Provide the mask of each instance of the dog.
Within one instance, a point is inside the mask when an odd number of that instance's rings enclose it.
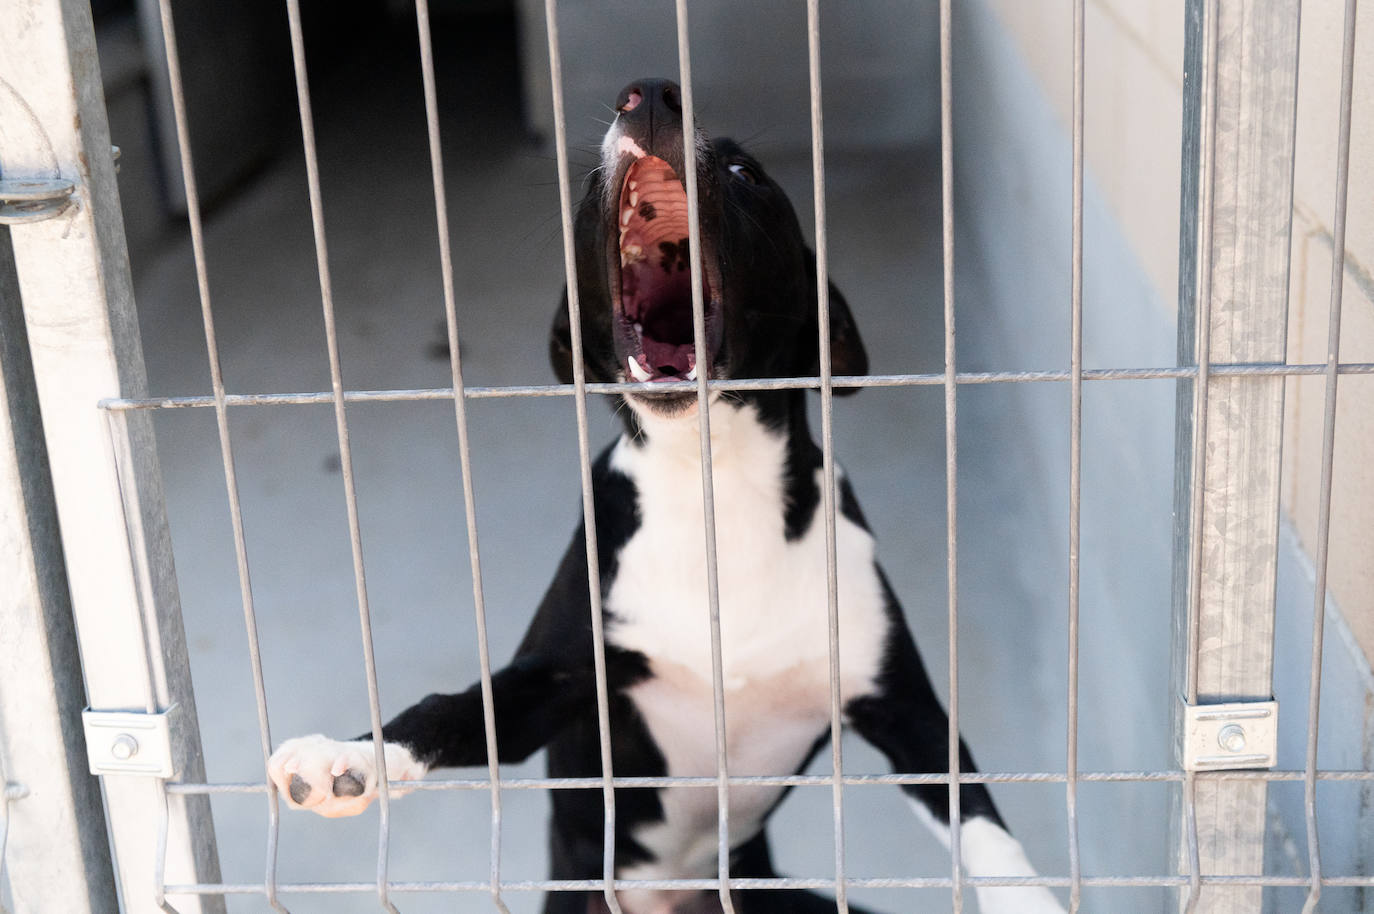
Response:
[[[819,372],[816,266],[789,200],[756,160],[732,140],[695,137],[695,162],[685,163],[680,90],[668,80],[642,79],[624,88],[574,228],[585,370],[589,380],[655,383],[684,380],[816,376]],[[728,764],[731,775],[799,774],[830,737],[830,694],[825,522],[821,515],[822,453],[810,435],[803,389],[714,392],[709,401]],[[679,389],[625,393],[624,434],[597,458],[592,470],[613,768],[618,776],[711,776],[717,772],[696,391]],[[947,723],[894,594],[875,559],[874,541],[848,481],[838,473],[836,540],[842,709],[845,724],[884,753],[898,773],[947,771]],[[513,660],[491,678],[500,762],[515,763],[546,747],[551,777],[598,777],[602,772],[584,529],[576,532]],[[619,879],[711,878],[717,873],[717,792],[707,787],[617,788],[615,875]],[[345,742],[318,735],[284,741],[269,760],[269,775],[291,806],[332,817],[360,813],[378,793],[371,734]],[[386,724],[382,732],[389,779],[416,780],[432,769],[486,763],[481,690],[477,683],[462,693],[430,695]],[[552,791],[552,879],[601,879],[604,816],[600,789]],[[970,876],[1034,876],[1022,847],[1007,831],[984,785],[969,784],[960,792],[962,858]],[[729,788],[731,875],[774,877],[764,824],[786,792],[782,786],[736,785]],[[697,169],[707,364],[698,364],[694,347],[687,200],[682,177],[687,166]],[[837,375],[864,375],[868,360],[851,310],[834,284],[829,286],[832,369]],[[682,914],[721,911],[716,893],[630,889],[616,893],[624,914]],[[836,902],[803,890],[753,890],[732,895],[737,912],[834,912]],[[984,914],[1046,914],[1063,910],[1048,888],[978,887]],[[949,794],[945,784],[902,786],[919,816],[948,844]],[[561,382],[572,382],[573,359],[566,289],[552,326],[549,357]],[[590,914],[608,909],[600,892],[550,892],[546,914]],[[968,749],[960,744],[961,771],[975,770]]]

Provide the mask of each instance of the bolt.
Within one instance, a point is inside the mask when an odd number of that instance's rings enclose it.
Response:
[[[1243,751],[1246,746],[1246,735],[1242,726],[1235,724],[1228,724],[1219,731],[1217,738],[1218,744],[1228,752],[1237,753]]]
[[[135,738],[128,734],[120,734],[113,743],[110,750],[112,756],[117,760],[126,761],[133,757],[137,754],[139,747]]]

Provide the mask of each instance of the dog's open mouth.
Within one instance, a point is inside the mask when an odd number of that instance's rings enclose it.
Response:
[[[699,376],[694,343],[687,198],[679,177],[666,161],[646,155],[636,159],[625,172],[617,208],[619,263],[617,348],[628,379],[642,382],[694,380]],[[712,298],[710,281],[704,271],[702,292],[707,324],[706,350],[714,356],[718,305]]]

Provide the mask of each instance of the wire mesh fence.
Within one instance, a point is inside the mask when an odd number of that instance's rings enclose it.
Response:
[[[1038,885],[1067,889],[1070,910],[1078,910],[1084,887],[1178,887],[1183,911],[1196,910],[1208,885],[1307,888],[1306,910],[1313,910],[1323,886],[1371,887],[1374,876],[1325,872],[1321,863],[1315,790],[1320,782],[1374,782],[1374,771],[1319,769],[1317,739],[1337,384],[1341,375],[1374,375],[1374,363],[1339,361],[1341,290],[1355,49],[1355,0],[1346,3],[1333,271],[1328,358],[1322,363],[1211,362],[1208,336],[1213,325],[1210,292],[1199,293],[1194,363],[1169,366],[1086,368],[1083,362],[1084,0],[1073,4],[1072,231],[1069,368],[1031,371],[959,371],[956,362],[952,4],[940,0],[941,169],[944,371],[849,377],[832,374],[828,316],[824,144],[820,75],[820,12],[818,0],[807,3],[820,369],[815,377],[679,381],[643,383],[590,383],[584,373],[557,3],[545,3],[574,376],[573,384],[469,386],[464,383],[429,9],[426,0],[415,0],[451,381],[444,388],[349,390],[341,364],[320,175],[299,1],[286,0],[331,385],[327,392],[230,394],[223,379],[210,292],[205,242],[170,0],[159,0],[212,388],[211,395],[108,398],[101,402],[117,456],[131,450],[130,418],[151,411],[204,408],[215,414],[264,764],[274,746],[228,410],[262,406],[332,405],[340,457],[376,767],[387,780],[372,623],[347,406],[373,402],[450,401],[454,406],[477,635],[487,766],[486,777],[434,778],[404,786],[422,793],[477,790],[490,796],[490,873],[485,881],[395,880],[390,877],[391,821],[388,791],[380,790],[376,878],[349,882],[286,882],[278,879],[279,801],[272,782],[211,783],[183,780],[160,785],[162,851],[172,823],[168,798],[246,793],[265,797],[267,862],[260,883],[166,883],[160,851],[156,903],[168,911],[185,896],[262,895],[274,910],[288,910],[281,897],[296,893],[375,893],[382,908],[394,911],[392,895],[413,892],[487,893],[504,912],[504,893],[601,891],[611,912],[620,913],[617,891],[636,888],[714,890],[724,911],[734,912],[731,889],[815,888],[835,892],[838,910],[847,911],[847,888],[932,888],[949,890],[955,912],[962,910],[965,887]],[[1320,375],[1325,383],[1321,493],[1306,765],[1300,770],[1079,770],[1079,568],[1082,480],[1083,383],[1179,380],[1191,383],[1191,498],[1186,699],[1198,702],[1199,607],[1209,394],[1216,379],[1246,381]],[[1068,725],[1063,771],[961,772],[959,759],[958,390],[965,385],[1066,384],[1070,405],[1068,649],[1064,692]],[[837,389],[938,386],[944,395],[949,764],[945,773],[845,774],[842,759],[833,405]],[[709,399],[717,392],[814,388],[820,393],[830,677],[830,775],[731,775],[727,761],[719,599],[716,570]],[[587,398],[648,391],[696,393],[700,441],[711,642],[716,772],[714,777],[624,777],[613,771]],[[572,397],[576,413],[602,770],[600,778],[503,778],[497,759],[497,736],[467,410],[468,400]],[[970,876],[964,872],[958,823],[961,784],[1031,783],[1064,785],[1069,873],[1031,877]],[[1198,846],[1197,784],[1283,782],[1304,784],[1309,874],[1208,873]],[[949,876],[874,878],[853,876],[846,869],[843,787],[947,784],[951,811]],[[1079,784],[1176,783],[1183,792],[1185,867],[1175,874],[1087,875],[1081,865],[1078,813]],[[835,852],[833,873],[798,878],[744,879],[730,874],[730,786],[830,788]],[[683,787],[717,791],[718,871],[715,878],[634,881],[616,876],[616,788]],[[503,792],[601,789],[604,809],[604,871],[601,880],[514,880],[503,877],[501,854]],[[684,169],[689,214],[694,336],[697,364],[707,363],[696,174]],[[693,160],[695,134],[687,2],[675,0],[686,159]],[[1197,180],[1201,218],[1199,289],[1210,269],[1212,171],[1205,156]],[[1216,85],[1217,3],[1210,0],[1199,23],[1206,86]],[[1215,133],[1216,100],[1204,104],[1204,123]]]

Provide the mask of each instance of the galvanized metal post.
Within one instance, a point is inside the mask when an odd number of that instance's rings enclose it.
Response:
[[[13,244],[89,703],[94,709],[146,711],[180,706],[171,755],[178,773],[186,780],[203,781],[196,718],[151,423],[147,416],[130,416],[115,423],[125,457],[118,463],[110,429],[96,404],[103,398],[145,394],[146,384],[90,11],[86,0],[12,0],[0,22],[0,179],[62,179],[76,185],[70,203],[56,216],[11,228]],[[156,911],[161,787],[154,777],[123,774],[104,777],[103,784],[123,909],[128,914]],[[173,795],[167,837],[167,876],[177,882],[215,882],[219,877],[208,799]],[[222,898],[179,900],[182,912],[224,911]]]
[[[1210,376],[1207,365],[1284,361],[1285,353],[1298,50],[1299,0],[1188,0],[1186,25],[1178,347],[1180,364],[1199,366],[1197,382],[1181,381],[1178,394],[1174,582],[1176,731],[1183,745],[1185,706],[1271,699],[1284,378]],[[1263,781],[1220,780],[1197,774],[1184,783],[1174,810],[1174,858],[1180,872],[1197,876],[1262,874],[1267,788]],[[1180,907],[1192,911],[1250,913],[1260,910],[1260,886],[1202,885],[1197,877],[1179,896]]]
[[[0,866],[8,875],[15,914],[35,914],[55,910],[80,914],[119,914],[99,787],[88,771],[80,714],[85,698],[50,481],[8,230],[0,225],[0,582],[0,627],[5,647],[0,653],[0,770],[15,798],[6,809],[6,841],[0,841]]]

